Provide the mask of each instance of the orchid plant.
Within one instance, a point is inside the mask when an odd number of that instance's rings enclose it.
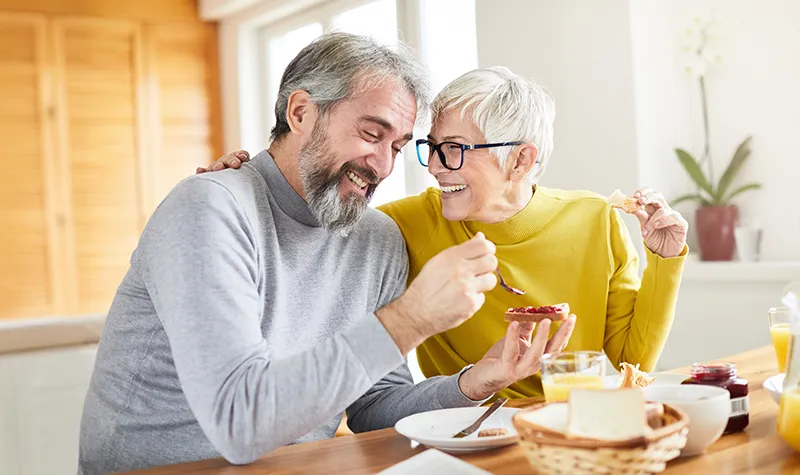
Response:
[[[686,201],[696,201],[705,206],[723,206],[729,204],[733,198],[747,191],[762,188],[759,183],[751,183],[734,189],[730,188],[750,154],[750,137],[745,138],[738,146],[729,164],[717,182],[715,178],[713,163],[711,156],[707,98],[705,78],[711,66],[719,64],[722,57],[711,48],[714,39],[718,37],[719,23],[712,19],[708,20],[697,17],[694,22],[693,26],[685,30],[686,42],[683,47],[686,57],[685,72],[698,82],[701,100],[704,136],[704,148],[700,161],[683,149],[675,148],[676,155],[689,176],[697,187],[695,192],[676,198],[672,204],[676,204]]]

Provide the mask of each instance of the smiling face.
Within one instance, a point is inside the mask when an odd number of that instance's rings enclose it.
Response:
[[[499,158],[488,149],[465,150],[463,165],[459,170],[450,170],[444,167],[437,155],[431,157],[428,167],[429,172],[436,178],[442,190],[442,212],[445,218],[452,221],[469,220],[488,222],[496,222],[503,219],[497,216],[497,211],[504,208],[508,200],[508,194],[515,183],[511,179],[511,167],[515,162],[510,155],[504,166],[500,164]],[[465,118],[461,118],[461,108],[456,108],[438,115],[431,129],[429,140],[434,143],[453,142],[464,144],[480,144],[487,142],[481,131],[470,118],[469,113]]]
[[[468,145],[523,142],[519,145],[465,150],[462,168],[455,170],[447,169],[436,156],[428,162],[429,171],[442,187],[442,211],[446,219],[496,223],[504,221],[522,210],[532,200],[534,183],[541,177],[553,148],[553,123],[555,116],[554,102],[551,94],[533,81],[520,76],[503,67],[492,67],[469,71],[454,80],[438,93],[431,106],[433,124],[429,138],[434,144],[450,141]]]
[[[338,105],[326,114],[318,116],[308,140],[301,147],[299,165],[304,197],[321,224],[330,230],[347,234],[362,216],[370,199],[379,183],[391,173],[397,153],[411,139],[416,115],[416,102],[414,96],[403,87],[392,81],[388,81]]]

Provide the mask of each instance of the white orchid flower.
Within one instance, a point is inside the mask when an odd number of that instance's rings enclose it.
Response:
[[[718,53],[705,47],[701,55],[704,61],[709,65],[717,65],[721,64],[722,60],[722,56]]]
[[[703,45],[702,37],[699,35],[695,35],[687,39],[681,43],[683,51],[694,53],[698,51]]]
[[[693,54],[687,56],[684,67],[685,72],[690,75],[694,79],[698,79],[705,76],[707,74],[709,67],[709,63],[701,55]]]
[[[715,50],[714,45],[721,36],[721,22],[717,21],[712,14],[707,18],[699,15],[694,17],[691,25],[684,29],[681,41],[681,49],[685,57],[683,64],[685,72],[695,79],[702,78],[708,73],[710,66],[720,64],[723,57]]]

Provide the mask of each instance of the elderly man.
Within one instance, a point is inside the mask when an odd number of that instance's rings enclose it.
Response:
[[[363,431],[392,426],[400,418],[419,411],[477,405],[502,388],[537,371],[542,352],[565,345],[571,329],[564,326],[548,343],[546,330],[530,342],[530,333],[513,326],[479,364],[414,385],[402,356],[430,336],[455,327],[476,313],[495,284],[495,246],[481,235],[435,256],[406,291],[408,264],[403,237],[390,218],[366,206],[377,185],[391,172],[396,153],[410,140],[418,104],[425,105],[427,89],[424,74],[408,55],[392,51],[364,37],[332,33],[304,48],[286,69],[280,87],[271,146],[237,171],[202,174],[182,182],[166,198],[149,221],[110,309],[85,405],[80,438],[80,474],[93,475],[222,456],[234,464],[248,463],[281,445],[332,437],[346,409],[352,430]]]

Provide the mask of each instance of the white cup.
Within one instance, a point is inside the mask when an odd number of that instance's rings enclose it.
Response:
[[[712,386],[694,385],[654,386],[643,388],[647,401],[664,403],[677,408],[685,413],[689,419],[687,443],[681,452],[681,456],[691,456],[703,453],[705,449],[721,437],[727,424],[731,411],[730,395],[727,390]]]
[[[762,235],[762,230],[756,227],[742,226],[737,226],[734,230],[734,234],[737,254],[740,261],[749,262],[754,262],[759,260]]]

